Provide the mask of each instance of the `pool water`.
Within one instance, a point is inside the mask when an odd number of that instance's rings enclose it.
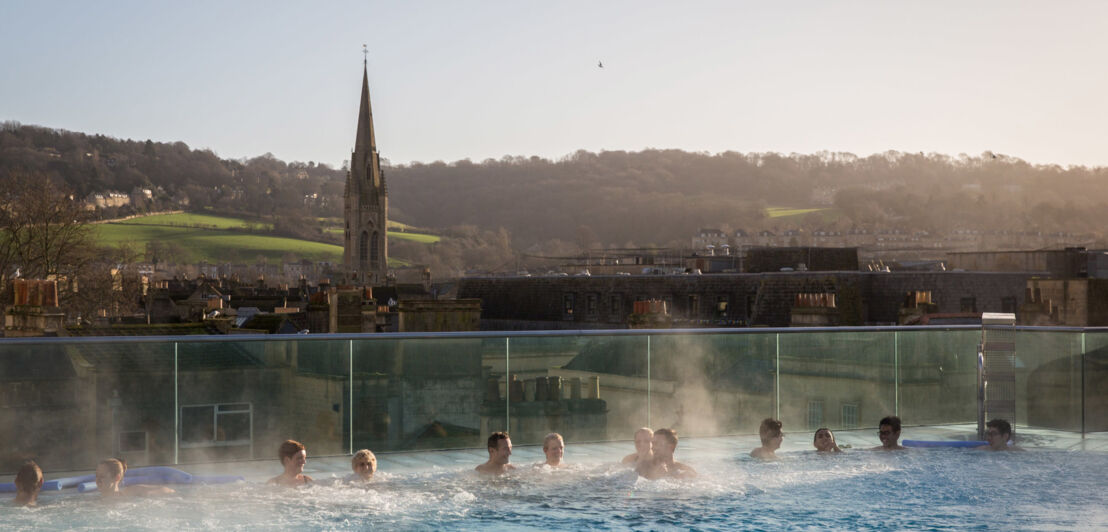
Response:
[[[493,479],[478,477],[470,465],[397,473],[381,472],[368,489],[331,483],[326,477],[346,475],[346,471],[316,472],[317,485],[301,489],[280,489],[255,481],[219,486],[184,486],[173,496],[107,502],[94,495],[55,492],[42,495],[40,506],[32,509],[5,507],[0,512],[1,529],[281,529],[314,530],[382,528],[395,529],[628,529],[775,530],[808,529],[872,530],[899,529],[981,530],[1108,529],[1108,496],[1105,492],[1108,453],[1037,450],[1021,453],[990,453],[976,450],[934,449],[884,453],[855,450],[825,456],[806,451],[783,452],[780,462],[757,463],[736,449],[697,449],[695,445],[676,454],[700,472],[700,478],[686,481],[648,481],[613,463],[619,456],[591,454],[588,460],[566,470],[535,468],[525,462],[536,455],[517,452],[512,462],[526,466],[509,476]],[[574,445],[568,446],[566,458],[572,461]]]

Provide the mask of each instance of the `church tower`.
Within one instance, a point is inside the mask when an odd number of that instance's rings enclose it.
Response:
[[[355,146],[351,157],[344,195],[344,268],[349,281],[363,285],[380,286],[385,284],[387,272],[387,242],[386,233],[387,211],[387,189],[384,175],[381,169],[375,140],[368,84],[368,67],[365,63]]]

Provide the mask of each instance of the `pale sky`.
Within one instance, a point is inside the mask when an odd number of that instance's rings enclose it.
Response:
[[[182,141],[232,159],[271,152],[282,160],[341,164],[353,148],[364,44],[369,45],[369,76],[379,152],[394,163],[471,160],[521,155],[557,158],[576,151],[676,149],[695,151],[788,152],[845,151],[863,156],[888,150],[977,155],[988,150],[1039,163],[1108,166],[1108,2],[864,1],[492,1],[302,2],[192,1],[76,2],[0,0],[0,119],[137,140]]]

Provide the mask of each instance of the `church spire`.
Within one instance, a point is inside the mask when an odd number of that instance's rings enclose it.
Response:
[[[376,149],[368,82],[368,71],[367,60],[364,60],[363,81],[361,96],[355,147],[355,152],[374,152]]]

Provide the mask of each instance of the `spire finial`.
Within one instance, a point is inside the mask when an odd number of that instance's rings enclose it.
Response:
[[[363,44],[364,65],[367,65],[368,57],[368,49],[366,44]]]

